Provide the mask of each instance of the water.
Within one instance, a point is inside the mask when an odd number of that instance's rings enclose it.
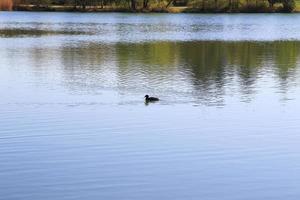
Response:
[[[139,14],[35,13],[11,12],[0,12],[0,21],[0,199],[6,200],[73,199],[201,199],[210,200],[229,199],[298,199],[300,195],[299,120],[300,78],[299,69],[300,47],[299,22],[300,15],[274,14],[195,15]],[[145,104],[143,98],[146,93],[162,98],[158,103]]]

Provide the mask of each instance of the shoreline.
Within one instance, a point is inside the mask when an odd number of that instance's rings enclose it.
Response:
[[[133,10],[128,8],[108,6],[104,7],[87,7],[86,9],[76,8],[73,6],[57,6],[59,5],[51,6],[47,6],[25,5],[17,5],[19,6],[14,6],[12,11],[16,11],[39,12],[78,12],[95,13],[99,12],[100,13],[110,12],[129,13],[188,13],[211,14],[218,14],[225,13],[223,14],[252,13],[262,13],[260,14],[268,13],[272,14],[273,13],[300,13],[300,10],[296,9],[291,12],[287,12],[280,8],[272,8],[274,9],[266,8],[255,9],[253,8],[242,8],[239,10],[235,10],[219,9],[221,10],[210,9],[204,10],[200,8],[182,7],[174,7],[174,6],[166,8],[158,8],[160,7],[145,9],[139,9]]]

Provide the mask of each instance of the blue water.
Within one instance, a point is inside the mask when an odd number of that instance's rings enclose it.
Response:
[[[205,15],[189,14],[184,15],[152,14],[116,14],[0,12],[0,200],[116,199],[140,200],[145,199],[198,199],[208,200],[273,199],[298,199],[300,195],[300,161],[299,152],[300,92],[299,65],[300,51],[298,14]],[[162,100],[156,103],[144,104],[144,94],[157,96]]]

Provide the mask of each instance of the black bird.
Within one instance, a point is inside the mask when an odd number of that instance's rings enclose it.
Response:
[[[152,102],[159,101],[159,98],[153,97],[149,97],[149,95],[145,95],[145,101],[148,102]]]

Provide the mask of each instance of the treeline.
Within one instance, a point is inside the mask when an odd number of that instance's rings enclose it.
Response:
[[[24,5],[31,5],[39,7],[60,6],[70,6],[78,10],[100,9],[102,9],[106,7],[120,7],[127,8],[132,10],[136,10],[142,8],[148,9],[150,0],[97,0],[15,0],[14,4],[15,6]],[[166,0],[155,0],[157,4],[158,3],[164,3],[162,2]]]
[[[2,4],[6,4],[6,7],[12,7],[12,3],[17,11],[21,8],[31,8],[32,10],[37,9],[51,9],[66,8],[70,10],[87,11],[99,11],[107,9],[113,11],[119,9],[130,11],[147,11],[159,10],[163,11],[172,7],[183,8],[182,11],[193,12],[266,12],[281,11],[292,12],[296,7],[296,0],[1,0]],[[0,4],[0,10],[1,8],[1,2]]]

